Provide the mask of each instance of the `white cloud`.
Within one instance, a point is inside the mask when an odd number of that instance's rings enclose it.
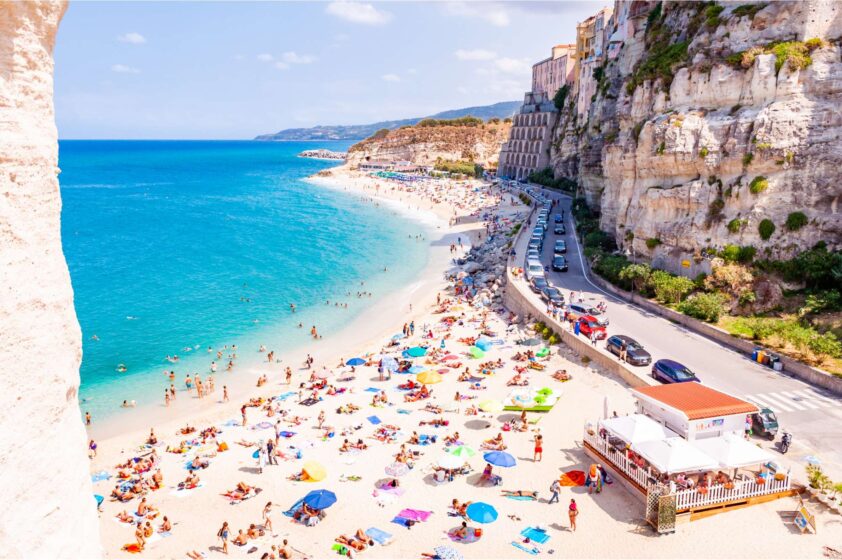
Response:
[[[392,17],[391,13],[379,10],[369,3],[353,2],[346,0],[337,0],[328,4],[325,11],[329,14],[351,22],[369,25],[382,25],[390,21]]]
[[[401,80],[400,76],[396,74],[392,73],[388,73],[381,76],[382,80],[389,82],[400,82]]]
[[[490,2],[448,2],[444,4],[446,13],[457,16],[477,18],[497,27],[505,27],[509,25],[510,21],[508,13],[504,7],[496,3]]]
[[[505,73],[510,74],[528,74],[531,70],[531,65],[529,60],[525,59],[518,59],[507,57],[503,57],[494,61],[496,68]]]
[[[141,44],[146,43],[146,38],[139,33],[135,32],[129,32],[117,37],[118,41],[133,44]]]
[[[271,54],[266,53],[262,53],[256,56],[259,61],[266,62],[270,62],[275,59],[274,58]]]
[[[470,50],[460,49],[454,53],[458,60],[467,61],[478,61],[493,60],[497,55],[495,52],[483,49],[474,49]]]
[[[138,74],[140,73],[140,70],[136,68],[121,64],[114,64],[111,68],[112,71],[117,73]]]
[[[290,67],[288,63],[280,61],[276,61],[278,62],[275,62],[274,67],[280,70],[286,70]]]
[[[293,51],[283,52],[282,59],[283,61],[289,64],[309,64],[313,62],[316,58],[311,55],[300,55]]]

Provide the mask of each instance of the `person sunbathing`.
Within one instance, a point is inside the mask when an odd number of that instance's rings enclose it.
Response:
[[[567,372],[566,370],[559,370],[552,374],[553,378],[557,380],[562,382],[567,381],[571,379],[571,377]]]
[[[124,510],[115,516],[120,521],[124,523],[133,523],[134,521],[134,517],[129,514],[128,514],[126,510]]]
[[[501,432],[498,432],[498,434],[496,437],[483,441],[482,447],[487,449],[500,450],[505,449],[505,446],[503,442],[503,437]]]
[[[145,497],[143,497],[140,502],[137,508],[137,516],[145,516],[150,513],[152,513],[156,511],[154,507],[149,505]]]
[[[243,482],[238,482],[235,489],[233,492],[244,494],[247,494],[253,491],[253,487],[252,487],[247,484]]]
[[[441,407],[433,404],[431,403],[427,403],[424,408],[425,411],[431,412],[435,414],[440,414],[443,412]]]
[[[450,533],[452,537],[458,540],[461,540],[466,538],[468,534],[468,529],[467,522],[463,521],[460,527],[456,528]]]
[[[154,530],[150,522],[148,521],[144,524],[143,529],[143,533],[145,538],[149,538],[150,537],[154,534]]]
[[[161,524],[158,530],[159,533],[164,533],[171,532],[172,530],[172,525],[167,516],[164,516]]]
[[[110,495],[117,500],[123,502],[128,502],[134,499],[138,495],[130,490],[125,491],[121,491],[119,486],[116,486]]]
[[[519,373],[514,376],[507,382],[507,386],[526,386],[530,383]]]
[[[189,424],[188,423],[185,427],[179,430],[180,434],[185,435],[187,435],[195,432],[197,428],[189,426]]]
[[[349,547],[358,552],[362,551],[366,549],[366,544],[363,542],[355,540],[357,539],[350,538],[344,535],[341,535],[335,539],[336,542],[344,545]]]
[[[460,435],[458,431],[456,431],[453,435],[449,435],[444,438],[445,445],[450,445],[455,444],[459,442]]]
[[[419,436],[417,432],[413,431],[408,442],[410,444],[418,445],[420,442]]]
[[[340,447],[339,451],[342,452],[347,452],[351,450],[352,449],[352,445],[349,441],[348,439],[345,439]]]
[[[511,490],[501,490],[502,495],[505,497],[526,497],[534,499],[537,499],[538,495],[537,491]]]
[[[178,489],[182,490],[183,489],[192,489],[197,487],[200,481],[199,477],[194,473],[190,473],[183,482],[178,483]]]
[[[366,543],[370,546],[374,546],[374,540],[372,539],[360,528],[355,532],[354,537],[358,540],[362,542]]]
[[[469,416],[478,415],[479,411],[477,407],[474,405],[472,405],[465,409],[465,410],[464,414]]]
[[[429,421],[419,421],[419,425],[423,426],[424,425],[430,425],[439,427],[444,426],[448,426],[450,421],[443,418],[435,418]]]
[[[247,535],[249,539],[256,539],[260,537],[265,535],[265,531],[261,529],[258,529],[254,523],[252,523],[247,531]]]
[[[196,456],[191,463],[191,469],[206,469],[209,465],[209,460]]]
[[[243,546],[247,544],[248,540],[248,535],[241,529],[240,529],[237,536],[231,541],[236,545]]]
[[[399,389],[410,390],[417,388],[419,384],[418,384],[412,380],[409,380],[404,383],[399,385],[398,386]]]
[[[467,508],[472,502],[468,501],[461,503],[455,498],[452,501],[451,507],[459,516],[465,517]]]
[[[457,380],[459,382],[467,382],[472,380],[472,377],[470,373],[466,370],[460,374]]]
[[[150,430],[150,434],[146,442],[149,445],[156,445],[158,442],[158,440],[155,434],[154,435],[154,430]]]
[[[354,444],[352,444],[352,447],[359,450],[363,450],[367,449],[367,445],[361,440],[363,439],[358,439],[358,441]]]

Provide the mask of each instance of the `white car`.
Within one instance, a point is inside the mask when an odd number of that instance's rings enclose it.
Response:
[[[538,261],[532,260],[528,260],[525,269],[526,279],[531,281],[535,277],[544,277],[544,268],[542,264]]]

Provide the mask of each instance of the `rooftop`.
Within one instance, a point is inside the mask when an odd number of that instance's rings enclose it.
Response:
[[[759,407],[748,402],[710,388],[695,382],[685,382],[640,388],[635,390],[637,394],[659,402],[684,414],[689,420],[693,420],[738,414],[745,414],[757,412]]]

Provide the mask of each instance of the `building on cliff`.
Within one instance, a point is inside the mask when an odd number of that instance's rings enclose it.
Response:
[[[577,25],[576,59],[577,63],[576,71],[578,88],[577,115],[579,119],[586,117],[592,101],[595,96],[600,77],[595,74],[598,69],[601,73],[607,54],[606,48],[613,30],[612,9],[607,7],[602,9],[594,15]]]
[[[561,87],[571,84],[575,76],[575,44],[561,44],[552,47],[551,56],[532,65],[532,90],[524,95],[524,102],[519,111],[513,118],[513,124],[508,141],[501,148],[498,166],[498,176],[517,179],[524,179],[534,171],[549,166],[551,134],[558,118],[558,111],[553,101],[555,94]]]

